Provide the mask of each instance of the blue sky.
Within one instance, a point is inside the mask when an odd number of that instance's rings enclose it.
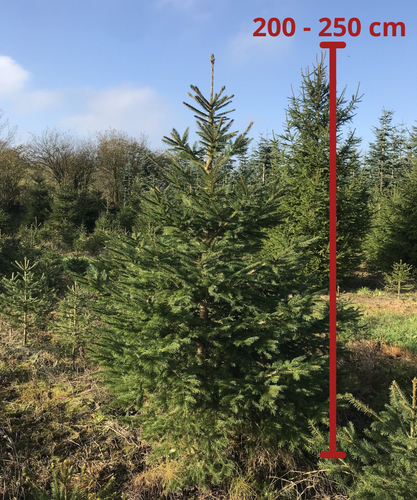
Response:
[[[227,95],[233,94],[235,129],[242,131],[254,120],[251,136],[257,139],[262,134],[281,133],[292,85],[296,93],[301,81],[301,70],[313,64],[320,51],[319,43],[324,40],[344,40],[348,47],[338,52],[338,91],[347,85],[347,96],[355,93],[359,82],[363,97],[352,125],[363,140],[362,147],[366,149],[383,108],[395,111],[394,123],[404,122],[408,128],[417,124],[416,90],[417,86],[417,4],[415,0],[390,1],[360,0],[317,1],[305,0],[280,1],[275,0],[91,0],[2,0],[0,37],[0,106],[11,125],[18,126],[18,141],[26,141],[31,135],[53,127],[85,135],[112,128],[126,132],[132,136],[147,135],[152,148],[163,148],[161,138],[175,128],[181,132],[188,126],[194,130],[194,116],[181,102],[188,99],[189,84],[197,85],[207,96],[210,82],[210,53],[215,54],[215,90],[225,85]],[[358,37],[318,37],[321,17],[359,18],[362,28]],[[257,25],[253,20],[258,17],[283,19],[290,17],[296,22],[296,33],[291,37],[252,37]],[[405,22],[405,37],[372,37],[368,30],[370,23],[375,22]],[[303,32],[305,26],[311,27],[311,32]]]

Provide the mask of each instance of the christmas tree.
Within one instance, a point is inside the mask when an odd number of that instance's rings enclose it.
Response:
[[[284,134],[280,136],[283,153],[282,167],[280,168],[281,186],[287,193],[283,200],[281,207],[285,223],[275,229],[270,236],[280,244],[281,240],[305,237],[315,241],[310,247],[310,261],[305,272],[316,272],[318,279],[323,283],[328,282],[329,270],[329,251],[328,247],[329,235],[329,84],[323,57],[314,67],[303,74],[300,92],[290,98]],[[368,228],[368,198],[366,192],[365,179],[361,172],[359,153],[357,149],[360,141],[351,130],[344,138],[341,129],[352,121],[359,98],[358,94],[352,96],[351,100],[347,103],[344,90],[337,98],[337,233],[338,273],[339,279],[350,275],[357,268],[363,238]]]
[[[170,147],[170,163],[159,164],[162,188],[151,186],[141,208],[153,227],[153,231],[134,238],[120,237],[114,241],[109,259],[90,271],[89,283],[99,292],[97,311],[103,324],[94,355],[101,365],[104,377],[124,406],[135,405],[139,412],[137,421],[142,427],[143,437],[153,445],[149,462],[176,464],[176,473],[169,487],[202,485],[221,481],[236,473],[237,462],[232,459],[237,447],[257,443],[301,446],[309,431],[308,421],[319,419],[327,407],[327,315],[322,302],[310,292],[310,283],[300,274],[301,256],[296,243],[277,256],[259,256],[265,230],[279,223],[278,207],[281,195],[273,182],[248,185],[243,177],[235,176],[231,183],[229,164],[247,148],[249,127],[242,135],[231,131],[228,106],[233,96],[224,96],[224,87],[216,94],[213,89],[214,56],[211,56],[211,93],[207,99],[197,87],[191,85],[193,104],[186,104],[196,115],[199,141],[192,146],[188,141],[188,128],[182,136],[174,129],[165,141]]]

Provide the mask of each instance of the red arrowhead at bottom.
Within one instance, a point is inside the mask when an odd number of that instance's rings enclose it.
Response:
[[[345,452],[331,451],[322,451],[324,452],[320,452],[320,457],[323,458],[344,458],[346,457],[346,453]]]

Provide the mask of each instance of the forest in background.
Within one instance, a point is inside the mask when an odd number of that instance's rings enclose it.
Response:
[[[0,367],[0,491],[2,500],[199,498],[250,499],[300,498],[415,499],[417,492],[416,392],[415,293],[417,258],[417,126],[395,125],[393,111],[383,110],[365,155],[352,127],[361,96],[339,93],[337,104],[338,393],[338,447],[348,454],[345,460],[319,460],[319,452],[328,448],[328,318],[329,86],[323,59],[302,74],[300,90],[289,98],[282,133],[260,138],[253,147],[246,131],[235,133],[229,107],[233,98],[213,89],[214,56],[209,97],[192,85],[187,105],[196,119],[198,142],[190,144],[187,133],[173,129],[165,151],[152,151],[145,140],[112,129],[84,139],[53,128],[32,136],[28,143],[15,145],[14,132],[3,118],[0,145],[0,308],[1,330]],[[380,301],[379,309],[401,308],[401,318],[384,326],[385,317],[366,314],[373,297]],[[360,297],[366,310],[352,305]]]

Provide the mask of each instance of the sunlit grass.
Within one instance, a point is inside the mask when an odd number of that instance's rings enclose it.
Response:
[[[350,297],[352,303],[358,306],[363,314],[363,319],[366,326],[366,339],[373,340],[386,344],[406,348],[417,355],[417,306],[415,294],[407,294],[399,301],[395,295],[383,293],[379,294],[361,289]]]

